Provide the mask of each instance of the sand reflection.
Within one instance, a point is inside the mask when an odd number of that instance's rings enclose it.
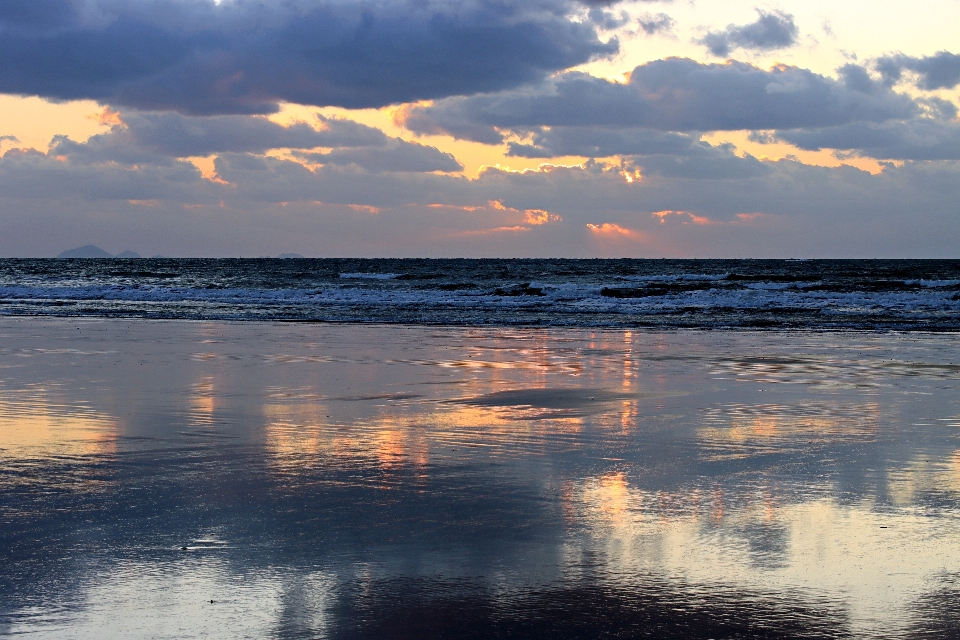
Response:
[[[116,419],[63,396],[54,389],[42,387],[13,390],[0,390],[0,455],[12,458],[30,458],[54,456],[93,456],[107,454],[115,451],[118,428]]]
[[[203,376],[191,384],[189,415],[192,424],[200,426],[208,426],[213,424],[215,411],[217,407],[217,393],[214,376]]]
[[[703,426],[697,430],[704,457],[716,460],[744,458],[754,455],[782,453],[848,441],[869,441],[875,437],[879,429],[879,406],[876,402],[851,404],[814,402],[807,402],[800,404],[730,404],[706,408],[703,413]]]
[[[960,573],[960,421],[956,381],[938,359],[955,362],[953,338],[921,335],[893,367],[887,340],[869,336],[795,336],[766,333],[668,333],[234,324],[211,327],[184,323],[115,325],[104,321],[98,330],[110,349],[87,349],[83,368],[62,369],[68,355],[38,353],[1,383],[2,511],[14,515],[2,541],[10,545],[0,589],[13,614],[0,610],[0,631],[174,636],[188,628],[217,637],[431,637],[468,629],[546,637],[597,637],[611,627],[628,638],[652,619],[667,637],[755,635],[908,635],[933,614],[917,604],[954,598],[948,582]],[[53,472],[105,479],[100,492],[47,492]],[[42,331],[32,329],[9,339],[42,340]]]
[[[631,485],[623,473],[614,473],[591,478],[567,490],[577,517],[571,521],[586,526],[590,549],[602,556],[608,578],[628,586],[638,577],[652,575],[724,589],[762,590],[768,593],[833,594],[848,612],[854,635],[890,637],[918,623],[914,606],[939,576],[960,573],[960,537],[945,538],[936,531],[941,526],[955,527],[949,519],[936,524],[918,510],[878,510],[875,501],[864,501],[850,506],[826,497],[797,503],[781,501],[775,489],[761,488],[733,508],[724,507],[722,491],[648,492]],[[582,559],[576,556],[572,572]]]
[[[267,403],[263,405],[265,442],[268,459],[277,469],[289,472],[296,472],[297,468],[305,465],[307,460],[315,462],[320,455],[334,455],[339,451],[335,439],[331,439],[323,427],[325,423],[326,407],[320,404],[279,404]]]

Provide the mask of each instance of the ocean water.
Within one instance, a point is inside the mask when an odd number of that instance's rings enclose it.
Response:
[[[960,260],[568,260],[266,259],[0,260],[0,315],[37,315],[239,320],[275,320],[464,325],[695,328],[779,328],[956,331],[960,328]]]

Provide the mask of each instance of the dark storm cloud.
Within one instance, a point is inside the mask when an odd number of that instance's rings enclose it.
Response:
[[[732,51],[739,48],[765,51],[786,48],[796,43],[798,29],[791,15],[781,11],[769,12],[758,10],[759,16],[756,22],[745,25],[729,25],[724,31],[710,32],[697,42],[706,46],[713,55],[725,57]]]
[[[637,20],[641,28],[647,35],[654,35],[658,33],[669,33],[676,22],[668,15],[664,13],[653,14],[649,13],[645,13]]]
[[[911,99],[882,86],[870,85],[868,92],[852,88],[848,82],[837,81],[798,67],[779,66],[766,71],[741,62],[706,65],[688,59],[670,58],[636,66],[627,83],[621,84],[580,73],[566,73],[535,89],[442,100],[429,107],[411,107],[402,114],[406,127],[423,134],[445,133],[490,144],[503,141],[501,130],[528,132],[542,127],[587,126],[610,128],[646,128],[670,131],[703,131],[834,126],[855,121],[882,121],[913,116],[919,109]]]
[[[451,154],[443,152],[434,147],[392,138],[386,145],[353,149],[337,149],[327,153],[296,153],[296,155],[310,162],[337,165],[354,165],[372,173],[389,172],[455,172],[463,170],[463,165]]]
[[[888,82],[892,83],[900,80],[904,70],[911,71],[919,75],[917,86],[921,89],[927,90],[950,89],[960,84],[960,55],[941,50],[932,56],[912,57],[903,55],[885,56],[876,61],[877,70],[881,73]]]
[[[196,114],[263,113],[275,111],[277,101],[356,108],[498,90],[541,79],[548,74],[618,50],[617,41],[600,42],[593,24],[572,19],[581,6],[571,0],[503,1],[375,0],[370,2],[301,0],[273,3],[237,0],[217,4],[207,0],[5,0],[0,6],[0,92],[58,99],[91,99],[148,110],[173,110]]]

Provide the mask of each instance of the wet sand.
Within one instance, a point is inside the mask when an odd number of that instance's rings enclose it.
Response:
[[[0,329],[0,633],[33,637],[271,637],[390,638],[447,637],[950,637],[959,634],[960,588],[960,341],[954,335],[770,332],[667,332],[3,318]]]

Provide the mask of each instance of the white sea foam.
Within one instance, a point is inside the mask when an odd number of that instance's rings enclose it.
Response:
[[[340,273],[338,277],[346,279],[359,279],[382,280],[388,280],[395,279],[401,276],[403,274],[385,273]]]
[[[743,326],[926,328],[960,331],[960,297],[952,269],[905,274],[879,265],[878,277],[860,264],[833,269],[816,265],[796,276],[784,269],[768,273],[747,262],[710,273],[687,269],[674,274],[661,267],[659,273],[629,273],[629,264],[576,263],[551,271],[509,261],[430,263],[410,266],[392,261],[347,264],[360,269],[331,269],[324,261],[285,270],[259,270],[215,261],[199,264],[172,263],[139,272],[109,267],[94,273],[44,266],[33,271],[6,269],[0,260],[0,315],[115,315],[183,318],[260,319],[279,318],[311,320],[462,324],[535,324],[595,326],[630,325],[734,327]]]

